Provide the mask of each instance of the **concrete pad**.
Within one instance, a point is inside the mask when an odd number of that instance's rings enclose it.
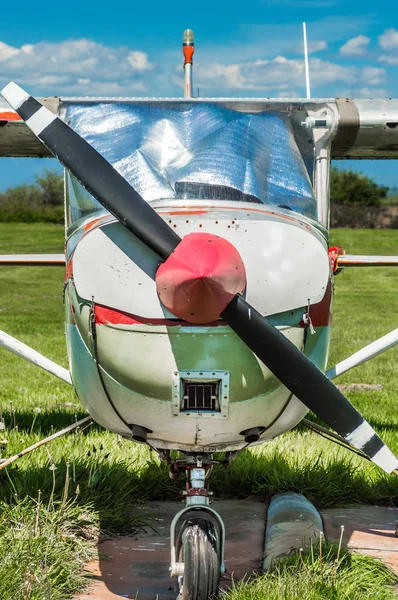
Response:
[[[170,524],[173,517],[185,505],[177,502],[148,502],[142,510],[143,516],[154,529],[149,528],[133,537],[120,537],[100,543],[98,547],[98,558],[87,565],[86,570],[93,581],[86,593],[77,596],[75,600],[116,600],[122,598],[136,598],[140,600],[176,600],[176,579],[169,576],[170,553]],[[225,562],[228,575],[222,582],[221,589],[226,589],[231,586],[232,579],[237,581],[260,569],[263,555],[266,505],[262,502],[246,500],[242,501],[230,500],[226,501],[215,501],[211,506],[220,513],[226,528],[226,543]]]
[[[277,559],[287,556],[299,551],[300,548],[307,549],[310,545],[318,540],[323,529],[322,520],[317,510],[303,495],[295,493],[283,493],[273,497],[269,506],[267,516],[267,524],[265,544],[265,556],[263,564],[264,570],[270,569]]]
[[[341,526],[344,525],[343,543],[351,549],[380,559],[398,575],[398,539],[396,535],[396,529],[398,522],[398,508],[393,508],[366,506],[360,506],[335,509],[321,511],[324,524],[326,540],[338,542],[341,531]]]

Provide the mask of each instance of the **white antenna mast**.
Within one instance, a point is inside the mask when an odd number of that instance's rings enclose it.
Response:
[[[306,28],[306,24],[307,23],[303,22],[303,27],[304,49],[305,68],[306,86],[306,96],[308,99],[311,98],[310,83],[309,73],[308,52],[307,41]]]

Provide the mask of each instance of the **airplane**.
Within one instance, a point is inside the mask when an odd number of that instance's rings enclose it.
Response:
[[[65,255],[0,255],[0,265],[65,265],[65,323],[69,371],[1,331],[0,345],[72,384],[81,402],[96,422],[128,439],[148,445],[168,462],[172,479],[185,472],[185,507],[176,514],[171,526],[171,576],[176,577],[179,600],[205,600],[217,595],[224,564],[225,529],[220,516],[210,505],[209,477],[218,452],[225,453],[227,463],[244,448],[268,442],[299,424],[310,410],[337,433],[333,436],[389,473],[398,474],[398,460],[368,423],[331,380],[398,343],[397,329],[326,372],[331,330],[334,275],[344,267],[398,265],[398,257],[348,256],[339,248],[329,248],[329,172],[331,159],[398,158],[398,99],[372,100],[331,99],[197,98],[192,96],[193,33],[184,32],[184,98],[44,98],[40,102],[12,81],[1,92],[6,103],[0,104],[0,156],[55,156],[65,168],[65,204],[66,236]]]

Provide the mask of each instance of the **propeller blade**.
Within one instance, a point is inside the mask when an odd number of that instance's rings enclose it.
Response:
[[[376,464],[389,474],[398,468],[398,461],[371,426],[331,381],[304,354],[264,317],[246,302],[242,297],[237,295],[224,310],[221,316],[235,332],[282,383],[305,405],[346,440],[349,444],[362,451]]]
[[[11,82],[0,92],[31,130],[55,156],[99,202],[137,237],[154,251],[163,259],[167,259],[179,243],[181,239],[126,180],[114,169],[112,165],[87,142],[50,111],[16,84]]]

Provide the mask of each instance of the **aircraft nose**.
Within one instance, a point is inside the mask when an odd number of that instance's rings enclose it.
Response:
[[[161,264],[156,273],[156,282],[157,292],[161,301],[171,313],[188,322],[199,324],[203,324],[216,321],[229,303],[237,294],[243,294],[246,287],[246,272],[241,256],[235,247],[228,241],[214,234],[200,233],[192,233],[185,236],[165,262]]]

